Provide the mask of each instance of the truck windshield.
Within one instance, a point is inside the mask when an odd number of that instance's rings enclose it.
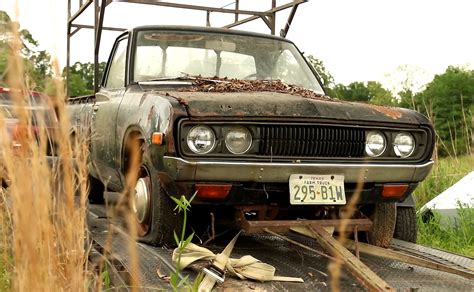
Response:
[[[315,76],[294,45],[288,42],[268,38],[242,35],[227,34],[223,33],[160,31],[147,30],[138,32],[134,63],[134,82],[181,77],[183,76],[222,77],[252,80],[280,80],[285,83],[309,89],[321,94],[324,93]]]

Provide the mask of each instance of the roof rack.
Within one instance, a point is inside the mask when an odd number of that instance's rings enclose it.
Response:
[[[206,26],[211,26],[210,19],[211,13],[226,13],[235,15],[234,22],[222,27],[230,28],[260,19],[267,25],[272,35],[275,35],[276,23],[276,14],[277,12],[291,8],[291,10],[284,28],[280,32],[280,36],[285,37],[287,34],[299,5],[309,0],[291,0],[287,3],[279,6],[276,5],[276,0],[271,0],[271,9],[266,11],[240,10],[240,0],[236,0],[230,4],[234,4],[234,8],[202,6],[198,5],[177,3],[172,1],[148,0],[75,0],[79,5],[77,11],[72,11],[72,0],[68,0],[67,44],[67,65],[66,74],[67,84],[69,84],[69,77],[71,38],[82,29],[94,29],[94,91],[97,92],[99,83],[98,76],[99,51],[101,40],[102,30],[117,31],[124,31],[124,28],[110,27],[103,26],[105,8],[113,2],[130,3],[159,6],[199,11],[206,12]],[[94,25],[80,24],[76,23],[77,18],[85,12],[92,5],[94,9]],[[247,16],[240,20],[241,15]]]

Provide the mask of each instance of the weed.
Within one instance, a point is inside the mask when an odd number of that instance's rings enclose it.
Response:
[[[430,215],[432,216],[419,216],[418,221],[418,243],[436,248],[447,250],[456,253],[474,257],[474,237],[472,236],[474,233],[474,209],[466,206],[459,206],[458,210],[458,220],[453,221],[442,217],[442,216],[434,210]]]
[[[193,232],[186,238],[187,214],[191,205],[191,203],[197,193],[197,191],[189,200],[184,196],[182,196],[178,199],[174,197],[171,197],[176,204],[175,210],[179,213],[183,212],[183,224],[179,238],[176,232],[174,232],[174,238],[176,243],[178,247],[178,257],[177,261],[176,270],[170,274],[170,283],[174,291],[179,291],[184,289],[192,291],[196,291],[200,281],[196,281],[192,284],[189,283],[189,276],[186,276],[180,279],[180,268],[181,256],[182,252],[187,245],[192,241],[194,234]]]
[[[438,161],[435,164],[430,175],[422,182],[418,186],[414,193],[417,203],[417,207],[419,208],[439,194],[451,186],[465,176],[465,175],[474,170],[474,155],[467,155],[469,156],[451,157],[442,158]]]
[[[25,73],[21,56],[22,44],[17,27],[12,29],[9,47],[7,79],[13,111],[16,122],[15,136],[8,128],[4,117],[0,115],[0,159],[2,163],[2,177],[10,183],[3,202],[9,202],[1,205],[1,213],[9,215],[0,217],[3,230],[8,227],[12,233],[2,232],[3,242],[9,242],[7,256],[11,260],[3,261],[7,266],[8,285],[11,289],[21,291],[46,291],[83,290],[86,279],[85,219],[86,187],[85,181],[87,177],[85,164],[88,150],[84,147],[72,147],[70,137],[69,117],[65,108],[65,100],[63,87],[59,79],[55,80],[57,91],[52,97],[41,96],[42,106],[48,108],[47,113],[55,113],[53,129],[49,130],[44,118],[38,119],[34,131],[32,126],[33,116],[31,89],[26,86]],[[46,156],[48,144],[52,139],[57,142],[55,151],[60,159],[50,163]],[[56,76],[60,76],[59,67],[55,64]],[[15,268],[8,267],[10,261]]]

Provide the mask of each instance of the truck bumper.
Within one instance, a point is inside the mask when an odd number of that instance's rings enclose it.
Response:
[[[166,173],[172,177],[175,181],[210,181],[217,182],[221,181],[244,182],[256,182],[269,183],[288,182],[290,174],[333,174],[344,175],[345,182],[353,183],[361,181],[366,182],[382,183],[399,182],[420,182],[429,174],[434,162],[430,161],[422,164],[372,164],[368,163],[352,164],[308,163],[274,163],[205,161],[189,161],[181,158],[165,156],[163,159]]]

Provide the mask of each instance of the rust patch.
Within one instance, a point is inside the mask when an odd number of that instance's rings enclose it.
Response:
[[[398,119],[402,117],[402,113],[398,109],[389,107],[376,105],[368,104],[367,105],[368,107],[373,109],[393,119]]]
[[[172,97],[177,100],[179,104],[186,106],[189,104],[183,99],[179,97],[172,95],[171,95],[167,92],[166,91],[165,96],[169,96]]]
[[[218,92],[222,93],[227,92],[259,92],[264,91],[284,93],[301,96],[313,99],[331,101],[335,99],[315,92],[311,90],[306,89],[293,85],[284,84],[281,80],[246,80],[215,77],[206,78],[199,76],[193,76],[193,86],[179,89],[178,91],[189,92]]]

